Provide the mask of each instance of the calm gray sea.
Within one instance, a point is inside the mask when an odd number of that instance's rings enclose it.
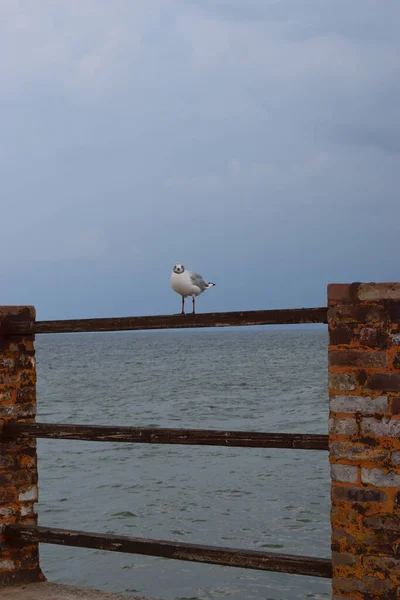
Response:
[[[327,392],[327,331],[266,329],[210,330],[40,336],[37,342],[38,378],[38,410],[40,422],[209,428],[280,432],[326,433],[328,413]],[[81,530],[328,557],[330,550],[328,453],[299,450],[241,449],[38,440],[40,499],[38,507],[40,524]],[[198,564],[115,553],[41,545],[41,558],[44,571],[52,581],[170,600],[224,599],[273,600],[330,599],[330,580]]]

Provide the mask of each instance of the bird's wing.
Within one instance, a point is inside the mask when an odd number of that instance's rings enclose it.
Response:
[[[208,288],[208,282],[199,274],[195,272],[191,271],[188,272],[188,273],[192,284],[195,285],[200,288],[201,292]]]

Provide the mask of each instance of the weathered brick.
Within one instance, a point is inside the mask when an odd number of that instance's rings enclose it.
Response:
[[[30,383],[26,385],[22,385],[17,389],[17,393],[16,402],[19,403],[34,403],[36,396],[36,385]]]
[[[399,415],[400,413],[400,397],[393,397],[392,399],[391,406],[392,410],[391,411],[393,415]]]
[[[393,368],[398,369],[400,369],[400,353],[397,353],[393,358]]]
[[[388,500],[387,494],[380,490],[351,487],[334,486],[332,489],[332,499],[338,501],[363,503],[364,502],[374,502],[383,503]]]
[[[26,502],[31,501],[36,502],[38,499],[38,489],[36,485],[26,488],[21,490],[18,497],[19,502]]]
[[[5,371],[1,372],[0,373],[0,383],[3,384],[14,384],[23,381],[23,373],[21,372],[14,372],[10,371],[4,372]]]
[[[365,462],[386,462],[390,456],[390,450],[377,445],[378,446],[373,446],[361,441],[354,442],[350,444],[348,440],[344,441],[339,441],[331,442],[330,447],[330,454],[333,459],[344,459],[358,462],[356,463]]]
[[[355,566],[356,562],[356,558],[352,555],[348,553],[343,553],[335,552],[336,551],[332,552],[332,562],[334,566],[339,565]]]
[[[330,403],[330,409],[332,412],[355,413],[368,414],[388,412],[388,400],[387,396],[379,396],[375,398],[368,396],[335,395],[330,397],[329,401]]]
[[[5,486],[0,488],[0,505],[5,505],[14,502],[16,499],[16,495],[17,495],[15,487],[13,486],[5,487]]]
[[[28,404],[16,405],[18,404],[3,405],[3,407],[0,403],[0,417],[21,418],[34,417],[36,414],[36,404]]]
[[[367,417],[362,420],[361,425],[361,432],[364,434],[371,434],[375,436],[384,436],[396,438],[400,438],[400,420],[396,419],[388,419],[376,420],[376,419]]]
[[[16,355],[16,365],[18,369],[25,370],[33,370],[36,364],[34,355],[33,351],[29,353],[20,353]]]
[[[345,577],[334,577],[334,587],[335,591],[352,592],[358,591],[362,591],[362,584],[361,580],[355,578]]]
[[[13,369],[15,365],[15,361],[14,358],[8,357],[3,357],[0,357],[0,370],[9,370]]]
[[[385,473],[385,472],[381,470],[376,468],[370,469],[363,468],[361,471],[361,481],[368,484],[372,485],[376,487],[396,487],[400,486],[400,474],[392,472]]]
[[[360,345],[364,347],[377,348],[386,349],[389,345],[389,337],[388,333],[384,328],[380,327],[375,327],[365,326],[360,329],[359,338]]]
[[[36,455],[31,456],[28,454],[22,454],[16,458],[16,465],[18,469],[21,469],[37,471],[37,459]]]
[[[362,519],[363,515],[360,514],[360,507],[355,504],[352,506],[346,506],[346,510],[344,511],[342,506],[340,506],[333,504],[331,508],[331,518],[336,524],[340,524],[340,527],[347,530],[347,525],[350,525],[350,531],[352,532],[356,529],[362,525]]]
[[[2,583],[2,587],[9,587],[23,584],[32,583],[45,580],[41,572],[39,566],[34,568],[24,570],[19,568],[14,571],[4,571],[1,573]]]
[[[32,515],[23,516],[21,513],[20,521],[22,524],[29,525],[37,525],[38,521],[38,517],[36,513]]]
[[[343,541],[340,543],[332,543],[332,549],[341,552],[345,551],[355,555],[363,557],[368,556],[383,555],[393,555],[393,547],[397,539],[396,532],[391,531],[367,529],[362,532],[364,533],[359,533],[354,543],[350,543],[343,546]],[[358,505],[362,508],[368,505]]]
[[[358,297],[360,301],[374,302],[378,301],[387,300],[391,300],[400,301],[400,283],[394,283],[378,283],[360,284],[358,288]]]
[[[340,324],[333,329],[329,330],[329,339],[331,345],[345,345],[350,344],[353,338],[354,334],[354,328],[350,326]]]
[[[16,395],[16,391],[15,386],[7,385],[0,385],[0,405],[3,405],[8,403],[12,401]]]
[[[393,464],[400,465],[400,451],[393,451],[391,455],[391,460]]]
[[[378,577],[364,576],[362,579],[362,586],[361,591],[365,593],[371,594],[373,598],[383,598],[386,600],[394,600],[396,596],[396,584],[390,579],[382,579]]]
[[[373,373],[366,383],[366,388],[370,390],[378,390],[384,392],[400,392],[400,374],[394,373]]]
[[[39,558],[38,550],[37,546],[32,546],[24,549],[20,554],[19,567],[23,569],[30,569],[32,564],[38,564]]]
[[[341,464],[331,464],[331,478],[335,481],[351,483],[356,483],[358,476],[358,468],[354,466],[347,465]]]
[[[22,437],[19,442],[10,442],[6,445],[8,445],[9,454],[14,457],[18,466],[22,465],[26,466],[26,462],[32,458],[36,457],[36,440],[28,438],[22,442]]]
[[[0,455],[0,470],[1,470],[5,468],[9,469],[9,468],[14,466],[15,464],[15,459],[7,454],[2,454],[4,455]]]
[[[332,538],[333,542],[336,542],[340,543],[334,546],[340,548],[341,545],[348,548],[358,544],[359,540],[341,528],[340,521],[333,519],[333,524],[334,526],[332,532]],[[343,516],[343,508],[341,507],[339,508],[341,516]],[[332,507],[332,512],[338,507]]]
[[[328,374],[328,379],[329,387],[334,390],[343,391],[352,391],[356,389],[359,385],[355,373],[332,373],[332,372]]]
[[[363,521],[364,527],[369,528],[376,530],[387,530],[396,532],[400,531],[400,514],[392,513],[379,513],[374,515],[365,517]]]
[[[348,302],[357,297],[357,284],[329,284],[327,290],[328,299],[328,303],[335,302],[342,302],[340,301]]]
[[[16,336],[7,336],[7,341],[5,346],[4,342],[5,338],[0,338],[0,350],[6,347],[9,351],[16,352],[30,352],[34,351],[34,336]]]
[[[378,571],[382,572],[389,576],[395,572],[400,573],[400,560],[393,557],[372,556],[364,557],[363,564],[368,573],[369,572],[375,573]]]
[[[329,431],[331,434],[342,435],[354,435],[357,431],[357,424],[355,419],[349,418],[329,418]]]
[[[8,560],[0,560],[0,571],[8,570],[12,570],[16,569],[16,564],[14,561]]]
[[[33,501],[28,503],[21,503],[20,512],[20,513],[22,517],[33,516],[35,513],[34,509],[34,505]]]
[[[384,307],[371,305],[371,306],[356,304],[338,304],[328,310],[328,322],[331,329],[332,329],[339,324],[354,326],[363,324],[368,325],[381,325],[387,315],[387,311]]]
[[[359,600],[394,600],[400,580],[400,555],[392,556],[400,547],[400,425],[400,353],[391,349],[400,345],[400,283],[392,284],[358,284],[350,290],[349,286],[336,291],[337,296],[331,301],[328,313],[330,342],[329,353],[330,415],[331,420],[329,449],[330,453],[332,488],[331,521],[332,525],[333,577],[333,598],[353,598]],[[356,430],[345,428],[343,414],[357,423]],[[334,439],[340,431],[347,439]],[[334,462],[346,460],[346,464]],[[358,486],[359,476],[362,483]]]
[[[24,305],[11,305],[7,306],[0,306],[0,317],[4,324],[5,323],[16,321],[33,321],[36,317],[36,310],[34,306]]]
[[[32,470],[25,469],[21,470],[9,470],[5,472],[0,472],[0,486],[7,485],[21,486],[25,486],[29,484],[36,484],[38,480],[38,475],[36,469]]]
[[[384,352],[375,352],[351,350],[343,350],[335,351],[331,350],[328,355],[329,365],[334,366],[350,366],[370,368],[374,368],[387,367],[388,361],[387,354]]]

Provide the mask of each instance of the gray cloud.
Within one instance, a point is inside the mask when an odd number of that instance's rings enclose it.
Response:
[[[180,259],[219,283],[217,287],[200,301],[205,311],[324,303],[327,281],[399,279],[395,255],[399,230],[399,48],[395,25],[400,15],[398,2],[293,0],[208,2],[155,0],[150,3],[84,1],[16,3],[9,0],[0,5],[0,50],[7,59],[0,67],[2,224],[0,272],[4,283],[3,303],[36,302],[41,317],[172,312],[177,304],[168,282],[171,264]]]

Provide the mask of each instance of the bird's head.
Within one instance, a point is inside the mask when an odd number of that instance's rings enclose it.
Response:
[[[185,270],[184,265],[181,263],[176,263],[173,268],[173,272],[177,274],[182,274]]]

